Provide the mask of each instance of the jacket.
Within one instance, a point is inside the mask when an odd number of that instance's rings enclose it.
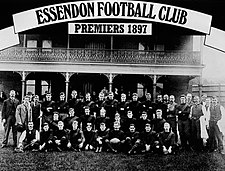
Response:
[[[12,100],[9,98],[7,99],[3,102],[2,113],[2,119],[6,119],[11,115],[13,115],[15,118],[15,115],[16,109],[19,104],[19,100],[15,99],[13,103]]]

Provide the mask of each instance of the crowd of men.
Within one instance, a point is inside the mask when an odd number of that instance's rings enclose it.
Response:
[[[178,103],[175,103],[175,95],[157,95],[156,103],[153,103],[150,93],[146,93],[144,100],[139,101],[137,93],[132,93],[132,100],[127,100],[126,94],[122,93],[119,97],[115,98],[113,92],[106,93],[100,92],[98,98],[93,100],[90,93],[86,93],[85,98],[79,98],[75,90],[72,91],[70,100],[66,101],[64,92],[60,93],[59,101],[53,101],[51,93],[46,93],[44,100],[40,102],[38,95],[30,96],[26,95],[21,104],[15,97],[15,90],[10,90],[10,97],[3,102],[2,113],[2,120],[5,130],[2,148],[7,146],[10,129],[12,129],[15,152],[23,152],[27,150],[47,152],[48,151],[74,151],[91,150],[97,153],[104,151],[109,151],[114,153],[123,152],[128,154],[145,153],[175,154],[179,151],[211,151],[209,152],[218,151],[224,154],[223,147],[223,121],[224,109],[218,102],[216,97],[209,98],[204,94],[201,99],[197,96],[192,97],[190,93],[181,95]]]

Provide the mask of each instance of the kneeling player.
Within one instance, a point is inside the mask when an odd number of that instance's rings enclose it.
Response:
[[[175,135],[172,131],[169,123],[165,122],[167,123],[164,123],[164,131],[160,133],[159,134],[159,140],[161,152],[163,152],[163,154],[170,154],[174,152],[175,152]]]
[[[108,146],[112,152],[116,153],[122,150],[121,149],[121,148],[125,141],[125,135],[123,131],[121,130],[120,129],[120,124],[118,122],[114,122],[113,128],[114,129],[109,132],[109,135],[105,142],[106,142]]]
[[[78,121],[76,120],[75,119],[72,123],[72,129],[69,134],[69,140],[68,147],[73,150],[76,151],[80,151],[83,147],[83,145],[85,140],[83,132],[79,127],[78,129]]]
[[[106,128],[106,124],[105,122],[101,122],[100,125],[100,131],[99,129],[96,133],[96,137],[97,147],[95,152],[97,153],[101,153],[102,149],[108,148],[106,147],[106,143],[105,141],[108,137],[109,129]]]
[[[32,121],[31,121],[29,122],[28,123],[28,129],[22,132],[22,133],[19,139],[18,150],[15,152],[24,152],[22,151],[27,150],[38,151],[39,143],[39,132],[33,128],[34,126]]]
[[[52,138],[53,138],[52,130],[50,130],[49,125],[46,121],[44,124],[43,122],[43,129],[41,133],[40,134],[40,143],[39,150],[42,151],[51,151],[52,149],[53,142]]]
[[[53,132],[53,143],[54,147],[58,150],[56,151],[60,151],[68,149],[68,138],[66,130],[64,128],[64,123],[61,121],[59,121],[58,124],[58,129]]]
[[[140,148],[140,139],[139,132],[137,132],[134,124],[130,124],[129,130],[130,131],[126,133],[125,147],[126,151],[129,154],[133,154],[131,153],[136,154],[137,152],[139,146]]]

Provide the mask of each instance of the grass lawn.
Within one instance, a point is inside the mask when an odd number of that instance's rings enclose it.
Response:
[[[33,171],[38,170],[38,171],[47,170],[62,170],[60,171],[69,170],[103,170],[101,171],[110,170],[115,170],[122,171],[127,170],[131,171],[142,170],[154,170],[158,171],[163,170],[174,170],[172,171],[181,170],[202,170],[209,171],[218,170],[225,171],[225,156],[215,152],[213,153],[199,153],[191,152],[165,156],[153,154],[154,155],[148,154],[134,155],[128,156],[124,154],[113,154],[104,152],[99,154],[90,151],[80,152],[52,152],[44,153],[36,152],[14,153],[13,148],[9,146],[6,148],[0,149],[0,170],[29,170]],[[3,131],[1,129],[0,134],[0,141],[2,142],[3,135]],[[10,144],[12,144],[12,139],[10,139]]]

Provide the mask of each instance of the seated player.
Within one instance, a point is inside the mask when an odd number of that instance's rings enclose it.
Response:
[[[113,121],[111,127],[110,125],[110,129],[113,129],[113,123],[116,122],[117,122],[121,125],[123,125],[123,120],[121,118],[119,113],[117,112],[116,111],[114,119],[111,120]]]
[[[28,124],[28,129],[27,129],[24,131],[22,133],[19,139],[19,143],[18,146],[19,148],[14,151],[17,152],[24,152],[24,150],[27,150],[38,151],[39,146],[39,142],[40,136],[39,138],[39,133],[38,131],[34,129],[34,126],[32,121],[29,121]]]
[[[153,152],[155,148],[154,143],[155,145],[156,136],[156,132],[152,130],[150,122],[147,122],[145,125],[145,130],[143,132],[142,131],[140,136],[141,142],[141,148],[143,153],[146,152]]]
[[[136,120],[137,119],[133,118],[133,114],[132,110],[128,110],[127,112],[127,116],[124,120],[123,125],[120,126],[122,126],[122,130],[125,132],[128,132],[129,131],[129,127],[131,123],[135,124],[136,126]]]
[[[46,121],[44,124],[43,122],[43,129],[40,134],[40,143],[39,150],[42,151],[46,151],[44,152],[50,151],[52,150],[53,140],[52,141],[53,135],[53,133],[51,129],[50,131],[49,125]]]
[[[96,151],[94,152],[99,153],[101,153],[103,148],[105,150],[107,148],[105,140],[108,138],[109,129],[107,129],[106,124],[105,122],[101,122],[100,125],[100,130],[97,131],[95,136],[96,138],[96,145],[97,143]]]
[[[118,122],[114,122],[113,129],[114,130],[110,130],[109,133],[108,137],[105,142],[106,142],[109,148],[112,152],[116,153],[122,150],[121,149],[121,148],[125,141],[125,135],[123,131],[121,130],[120,129],[121,126],[120,125]]]
[[[72,125],[73,121],[78,119],[77,115],[76,117],[75,115],[74,108],[69,108],[69,116],[64,119],[64,125],[65,129],[73,130],[72,129]]]
[[[100,110],[100,116],[97,116],[96,120],[95,125],[96,130],[100,130],[100,123],[104,122],[106,125],[106,127],[109,127],[109,119],[110,121],[109,117],[106,117],[106,111],[103,106]]]
[[[53,114],[53,118],[52,121],[49,122],[50,124],[49,123],[50,129],[54,131],[58,129],[59,115],[59,113],[58,112],[54,112]]]
[[[145,129],[145,124],[151,121],[148,119],[147,111],[146,113],[146,111],[142,111],[142,113],[139,120],[138,120],[136,125],[139,127],[137,127],[139,132],[143,132]]]
[[[93,126],[91,122],[87,122],[86,127],[87,128],[83,131],[84,135],[84,140],[85,138],[84,145],[84,150],[94,150],[94,145],[95,131],[93,130]]]
[[[72,123],[72,129],[69,134],[69,141],[68,145],[69,149],[71,149],[75,151],[82,151],[80,150],[84,147],[83,146],[85,140],[84,136],[83,131],[79,128],[78,127],[79,122],[76,120],[75,119]]]
[[[85,114],[80,117],[81,123],[81,129],[84,130],[86,129],[87,123],[92,123],[92,127],[94,125],[95,121],[95,117],[92,115],[90,115],[90,109],[87,105],[84,110],[84,112]]]
[[[169,123],[165,122],[167,123],[164,123],[164,131],[159,134],[159,139],[160,147],[162,151],[160,151],[164,154],[170,154],[174,152],[175,152],[175,147],[176,149],[175,142],[175,135],[172,131]]]
[[[68,138],[66,130],[64,129],[64,125],[63,121],[59,121],[58,124],[58,129],[53,132],[53,142],[54,148],[58,151],[67,150],[68,148]]]
[[[152,120],[152,127],[155,132],[158,133],[162,132],[164,130],[163,126],[164,128],[164,122],[165,124],[166,120],[162,118],[162,109],[157,109],[156,112],[156,118]]]
[[[139,132],[137,132],[134,124],[130,124],[129,130],[130,131],[126,133],[126,137],[124,146],[126,150],[127,153],[130,154],[136,154],[138,149],[140,146],[140,136]]]

